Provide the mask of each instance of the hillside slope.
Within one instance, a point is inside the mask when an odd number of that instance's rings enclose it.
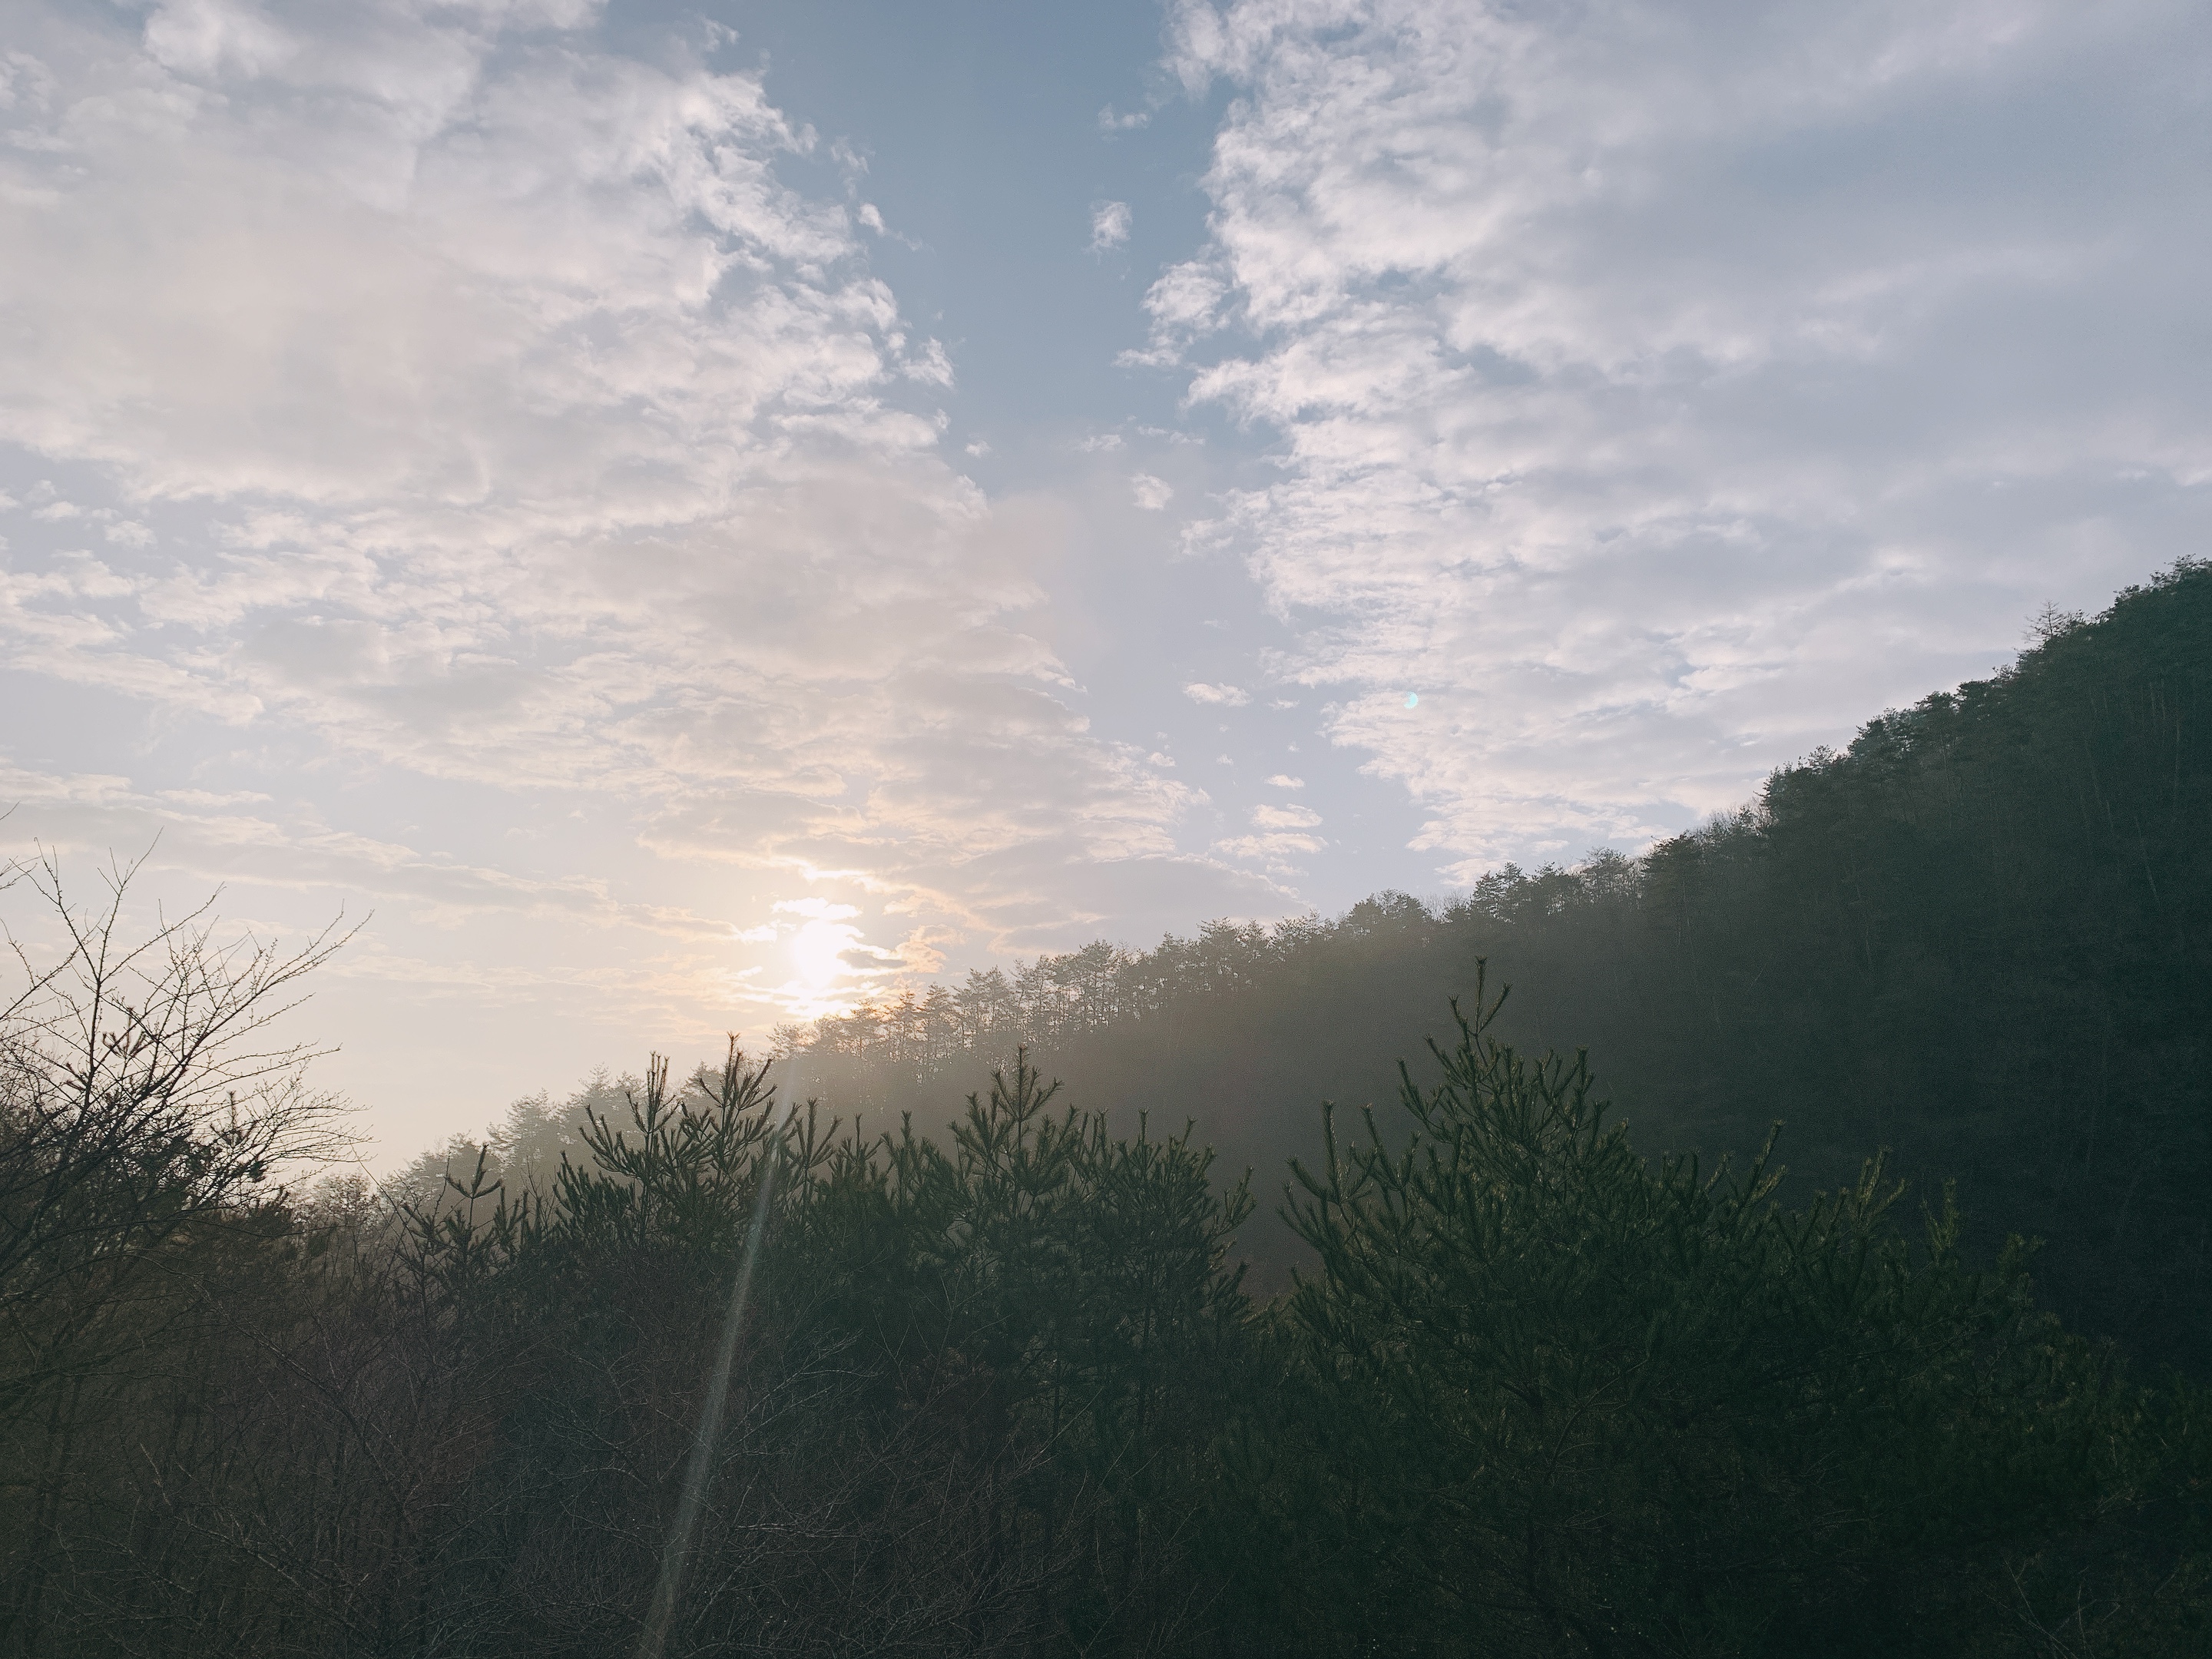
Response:
[[[1478,957],[1514,989],[1504,1027],[1521,1043],[1587,1048],[1604,1088],[1644,1148],[1743,1153],[1782,1120],[1781,1154],[1798,1192],[1844,1181],[1878,1147],[1923,1195],[1948,1177],[1984,1243],[2013,1231],[2046,1240],[2037,1272],[2055,1306],[2149,1358],[2212,1364],[2212,567],[2194,561],[2125,593],[2095,620],[2063,618],[2009,670],[1869,721],[1849,748],[1776,772],[1755,805],[1632,860],[1601,854],[1577,869],[1501,870],[1443,906],[1383,894],[1334,921],[1208,928],[1140,953],[1102,945],[785,1035],[799,1085],[842,1111],[912,1112],[933,1126],[1020,1041],[1090,1105],[1178,1124],[1193,1117],[1230,1167],[1273,1176],[1285,1155],[1313,1152],[1319,1100],[1389,1100],[1395,1062],[1448,1023],[1446,1000],[1469,988]],[[1254,1223],[1246,1243],[1264,1266],[1289,1259],[1288,1237]]]

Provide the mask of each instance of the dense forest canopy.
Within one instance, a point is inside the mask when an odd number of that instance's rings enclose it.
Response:
[[[1914,1182],[1954,1180],[1984,1252],[2011,1231],[2045,1239],[2037,1274],[2067,1316],[2155,1358],[2211,1361],[2212,994],[2212,567],[2191,562],[2125,592],[2098,618],[2047,615],[2012,668],[1870,720],[1850,745],[1776,772],[1756,803],[1632,859],[1601,851],[1574,867],[1501,868],[1443,902],[1382,893],[1335,919],[1210,927],[1139,952],[1101,943],[779,1033],[801,1090],[848,1111],[914,1111],[926,1122],[1020,1043],[1109,1117],[1195,1124],[1229,1170],[1270,1170],[1315,1147],[1312,1103],[1394,1100],[1395,1057],[1419,1053],[1483,961],[1514,990],[1501,1028],[1528,1048],[1587,1048],[1601,1085],[1646,1152],[1753,1152],[1778,1120],[1796,1191],[1837,1185],[1877,1146]],[[1266,1263],[1294,1258],[1288,1232],[1257,1228],[1249,1244]]]
[[[1634,858],[1494,874],[1449,904],[1386,894],[1334,921],[1211,928],[1143,953],[1097,945],[783,1035],[775,1060],[596,1081],[571,1101],[524,1100],[484,1139],[440,1149],[384,1188],[312,1171],[331,1153],[330,1108],[270,1024],[332,945],[227,952],[191,917],[137,945],[36,870],[71,944],[27,973],[0,1036],[0,1655],[946,1655],[1988,1656],[2192,1655],[2212,1632],[2212,1396],[2206,1393],[2206,812],[2212,569],[2187,565],[2087,619],[2054,618],[2012,671],[1869,723],[1850,748],[1777,773],[1755,805]]]

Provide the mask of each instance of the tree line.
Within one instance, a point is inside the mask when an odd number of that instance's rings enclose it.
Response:
[[[1923,1188],[1956,1180],[1975,1259],[1989,1262],[2013,1232],[2041,1240],[2037,1275],[2054,1308],[2150,1362],[2212,1366],[2212,565],[2184,561],[2090,618],[2046,612],[2015,665],[1869,721],[1849,746],[1776,771],[1754,802],[1632,859],[1602,849],[1574,866],[1502,867],[1447,901],[1382,893],[1334,919],[1209,927],[1141,951],[1099,944],[778,1033],[803,1087],[842,1110],[911,1110],[1024,1044],[1112,1119],[1194,1120],[1233,1173],[1317,1153],[1311,1101],[1376,1102],[1396,1122],[1391,1057],[1418,1052],[1482,959],[1516,988],[1501,1030],[1525,1048],[1586,1049],[1644,1153],[1754,1154],[1778,1119],[1791,1193],[1845,1183],[1870,1148]],[[1309,1257],[1291,1231],[1262,1218],[1244,1244],[1267,1284]]]
[[[1961,1256],[1957,1209],[1940,1194],[1911,1223],[1879,1162],[1802,1207],[1779,1202],[1773,1167],[1644,1159],[1607,1118],[1584,1061],[1527,1056],[1500,1039],[1481,975],[1449,1040],[1401,1076],[1399,1133],[1365,1115],[1322,1114],[1319,1158],[1289,1169],[1282,1209],[1313,1261],[1286,1295],[1255,1298],[1235,1258],[1255,1200],[1185,1133],[1115,1133],[1017,1055],[936,1139],[905,1120],[873,1132],[787,1104],[741,1051],[680,1081],[657,1059],[615,1112],[589,1111],[544,1185],[497,1176],[489,1150],[441,1176],[442,1194],[388,1205],[356,1183],[291,1190],[270,1160],[314,1148],[319,1111],[289,1073],[220,1039],[177,1044],[179,1001],[244,1038],[304,958],[224,958],[187,933],[106,1018],[63,994],[11,1031],[0,1098],[1,1347],[0,1651],[26,1656],[774,1655],[2176,1655],[2200,1650],[2212,1604],[2211,1395],[2177,1376],[2148,1381],[2039,1308],[2018,1246],[1981,1271]],[[83,929],[92,978],[118,992],[98,926]]]
[[[338,1125],[274,1023],[337,941],[224,950],[204,917],[125,939],[120,885],[88,909],[36,870],[62,933],[0,1014],[0,1655],[2185,1655],[2212,1640],[2212,1415],[2202,1377],[2204,696],[2212,574],[2192,565],[2129,592],[2097,620],[2057,618],[2011,672],[1870,723],[1848,750],[1778,773],[1755,806],[1646,854],[1492,877],[1449,906],[1385,895],[1333,921],[1212,928],[1145,954],[1098,947],[781,1037],[780,1057],[596,1080],[573,1101],[534,1100],[382,1187],[333,1173]]]

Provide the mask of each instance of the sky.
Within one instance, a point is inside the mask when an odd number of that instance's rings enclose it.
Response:
[[[2043,605],[2087,610],[2206,544],[2212,518],[2212,11],[2150,0],[1653,4],[1631,0],[1106,0],[1087,6],[881,0],[16,1],[0,24],[0,855],[52,854],[79,896],[131,858],[140,918],[219,894],[226,936],[359,927],[291,1023],[387,1165],[531,1094],[671,1052],[681,1064],[854,1002],[1100,938],[1140,947],[1212,918],[1328,914],[1383,887],[1443,896],[1491,868],[1638,849],[1753,797],[1764,776],[1892,707],[2006,663]],[[0,912],[35,962],[52,933],[21,884]]]

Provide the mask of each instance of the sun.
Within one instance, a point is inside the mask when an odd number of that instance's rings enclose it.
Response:
[[[789,947],[799,981],[817,993],[826,989],[848,971],[842,955],[858,937],[858,930],[842,922],[821,918],[807,921],[794,933]]]

